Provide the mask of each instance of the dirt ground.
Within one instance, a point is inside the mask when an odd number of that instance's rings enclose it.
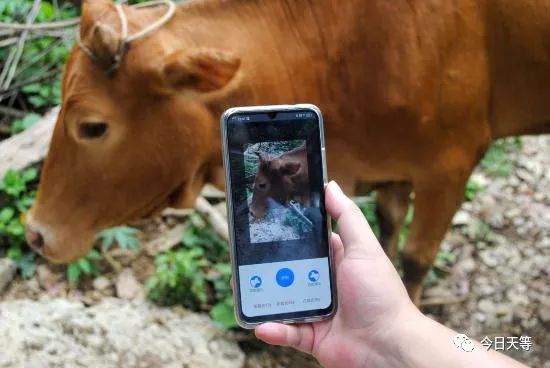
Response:
[[[528,351],[511,349],[505,353],[534,367],[550,368],[550,255],[550,136],[524,137],[522,148],[509,156],[512,162],[512,172],[505,178],[488,178],[481,169],[475,170],[474,179],[488,186],[471,202],[463,204],[461,210],[454,218],[454,225],[441,247],[452,253],[455,259],[447,276],[425,292],[425,296],[442,295],[463,296],[463,302],[429,308],[425,310],[438,320],[452,328],[479,340],[487,336],[493,341],[498,337],[530,336],[534,346]]]
[[[550,136],[537,137],[525,137],[521,148],[509,155],[512,166],[510,175],[500,178],[490,177],[481,169],[476,170],[472,179],[485,187],[471,202],[465,202],[455,217],[452,228],[441,247],[446,253],[452,254],[440,268],[447,272],[432,280],[423,297],[431,303],[422,309],[435,319],[462,333],[480,340],[487,336],[493,341],[495,337],[530,336],[534,345],[529,351],[510,349],[506,353],[534,367],[550,368],[550,298]],[[83,301],[87,305],[96,304],[105,297],[116,295],[115,283],[120,274],[107,265],[101,281],[91,280],[81,283],[79,289],[70,289],[64,280],[64,269],[40,263],[36,276],[29,280],[15,279],[1,296],[0,300],[29,299],[37,300],[61,297]],[[247,367],[254,368],[297,367],[315,367],[317,363],[304,355],[284,349],[268,347],[245,332],[230,332],[247,354]],[[121,268],[130,268],[136,280],[142,284],[154,271],[153,258],[143,251],[138,254],[114,249],[110,255]],[[144,243],[156,234],[176,226],[177,220],[156,219],[142,226]]]

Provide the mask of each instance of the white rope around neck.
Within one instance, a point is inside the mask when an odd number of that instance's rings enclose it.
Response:
[[[147,3],[143,3],[132,6],[137,9],[157,6],[162,5],[166,5],[168,8],[165,14],[156,21],[143,29],[131,35],[128,34],[128,21],[121,4],[117,3],[115,7],[120,20],[121,25],[120,42],[119,47],[113,58],[113,62],[105,72],[110,77],[118,68],[131,43],[136,40],[140,39],[157,30],[167,23],[174,15],[176,7],[173,1],[169,0],[156,0]],[[83,43],[80,36],[80,31],[78,31],[75,40],[77,44],[87,56],[89,56],[96,64],[104,65],[103,61],[94,54],[92,50]]]

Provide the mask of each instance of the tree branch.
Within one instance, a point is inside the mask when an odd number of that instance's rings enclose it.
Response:
[[[52,22],[32,24],[26,24],[8,23],[0,22],[0,31],[6,30],[21,31],[29,31],[33,32],[36,31],[57,29],[61,28],[74,27],[80,23],[80,18],[74,18],[72,19]]]

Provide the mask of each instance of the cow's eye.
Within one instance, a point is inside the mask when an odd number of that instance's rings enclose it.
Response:
[[[259,183],[258,185],[259,189],[264,189],[266,188],[266,184],[264,183]]]
[[[102,137],[106,132],[108,128],[107,123],[103,122],[87,122],[79,124],[79,131],[78,133],[80,138],[85,139],[94,139]]]

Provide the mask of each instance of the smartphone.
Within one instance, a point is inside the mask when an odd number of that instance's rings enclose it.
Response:
[[[288,323],[312,322],[329,318],[335,314],[337,304],[332,252],[329,240],[331,230],[330,221],[325,209],[324,187],[327,182],[322,114],[316,106],[307,104],[291,105],[239,107],[228,109],[221,117],[221,127],[226,186],[228,216],[233,272],[236,319],[243,328],[252,328],[261,323],[269,321]]]

